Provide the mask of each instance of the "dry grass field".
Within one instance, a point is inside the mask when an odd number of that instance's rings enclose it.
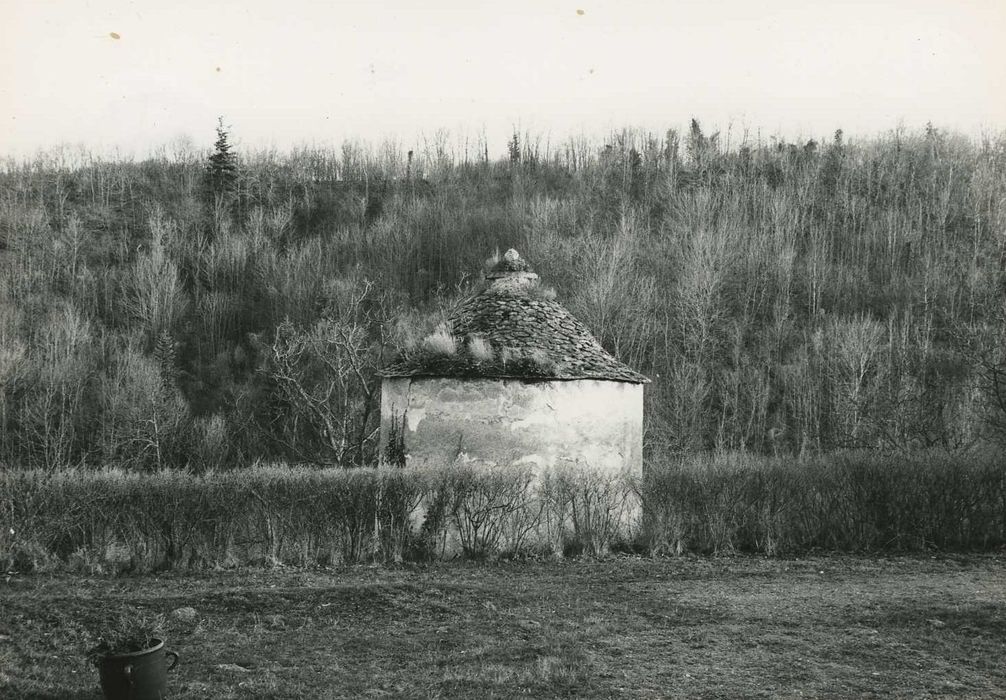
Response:
[[[168,614],[169,646],[182,654],[169,686],[174,698],[437,697],[1006,697],[1006,559],[999,555],[898,558],[823,557],[792,560],[738,557],[588,560],[481,564],[457,562],[424,567],[358,566],[334,569],[260,569],[115,578],[17,575],[0,584],[0,698],[97,698],[97,674],[85,662],[90,630],[106,615],[127,608]],[[169,615],[181,606],[195,608],[195,618],[184,622]]]

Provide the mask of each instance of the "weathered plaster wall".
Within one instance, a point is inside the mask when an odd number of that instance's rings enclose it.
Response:
[[[457,459],[508,464],[523,463],[545,468],[572,461],[605,470],[641,474],[642,453],[643,385],[599,380],[532,382],[505,380],[432,378],[393,378],[383,380],[381,438],[382,453],[393,433],[392,424],[399,421],[408,466],[445,465]]]

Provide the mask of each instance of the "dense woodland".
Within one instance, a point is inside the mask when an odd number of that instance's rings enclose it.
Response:
[[[227,468],[263,461],[373,465],[380,389],[375,371],[401,353],[411,352],[460,299],[478,289],[483,262],[497,249],[516,248],[612,354],[654,380],[646,389],[646,452],[650,458],[715,450],[780,456],[817,454],[852,448],[901,452],[935,448],[957,451],[997,444],[1006,426],[1006,136],[975,141],[930,127],[916,134],[900,130],[868,140],[789,143],[770,139],[729,145],[694,122],[689,130],[658,135],[626,131],[599,142],[576,139],[557,144],[516,132],[501,157],[491,157],[483,143],[457,143],[443,133],[415,145],[346,143],[340,150],[306,147],[287,153],[236,150],[222,128],[212,151],[169,147],[147,160],[107,160],[80,150],[56,149],[27,160],[7,159],[0,170],[0,463],[14,469],[109,464],[140,471],[162,467]]]

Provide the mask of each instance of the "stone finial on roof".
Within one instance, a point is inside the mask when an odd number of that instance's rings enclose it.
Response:
[[[520,286],[527,286],[538,279],[538,275],[534,273],[531,267],[525,259],[521,257],[515,249],[509,248],[503,256],[489,271],[486,275],[486,280],[492,280],[492,288]]]

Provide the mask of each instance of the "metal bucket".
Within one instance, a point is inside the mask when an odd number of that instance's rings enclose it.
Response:
[[[103,656],[95,659],[94,663],[98,667],[101,685],[104,696],[107,700],[161,700],[166,697],[167,673],[177,665],[179,657],[177,653],[165,650],[163,640],[153,640],[157,644],[143,651]],[[172,657],[170,665],[167,664],[167,657]]]

